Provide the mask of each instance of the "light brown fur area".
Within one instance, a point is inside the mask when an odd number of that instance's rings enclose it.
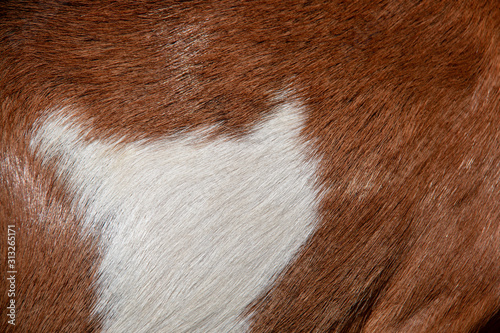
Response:
[[[498,332],[500,323],[500,1],[212,1],[82,1],[4,2],[0,5],[0,211],[2,260],[0,270],[6,275],[6,225],[17,225],[17,332],[100,332],[100,319],[92,311],[97,298],[95,282],[100,256],[97,239],[82,232],[79,213],[71,208],[75,199],[62,177],[55,177],[55,163],[42,164],[28,145],[40,118],[65,105],[80,113],[72,116],[87,130],[85,140],[119,138],[125,143],[139,140],[154,141],[172,134],[217,124],[215,135],[243,136],[272,110],[280,92],[303,103],[307,118],[302,137],[314,145],[313,155],[320,160],[317,185],[321,192],[320,222],[311,238],[270,289],[247,308],[252,332]],[[7,296],[2,286],[0,327],[14,331],[6,322]]]
[[[96,240],[89,236],[84,239],[80,236],[79,219],[68,208],[70,204],[62,186],[56,181],[50,166],[44,167],[21,146],[13,141],[1,148],[0,181],[0,220],[2,224],[1,237],[7,240],[7,225],[14,225],[16,241],[15,270],[15,297],[10,297],[3,287],[1,296],[2,312],[2,326],[4,332],[98,332],[99,320],[92,315],[92,310],[96,300],[94,280],[99,262]],[[12,298],[16,301],[16,311],[15,326],[7,323],[7,305]],[[7,248],[2,245],[2,275],[5,279],[10,276],[6,258]],[[3,286],[8,286],[4,279]]]

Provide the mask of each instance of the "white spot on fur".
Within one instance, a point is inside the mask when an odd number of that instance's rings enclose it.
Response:
[[[80,198],[78,208],[86,207],[85,218],[89,231],[102,233],[103,259],[101,268],[99,313],[105,314],[104,329],[109,332],[244,332],[248,324],[241,314],[251,302],[269,287],[276,275],[283,270],[311,234],[316,220],[316,192],[313,187],[316,164],[306,158],[307,146],[299,137],[303,122],[302,109],[296,104],[288,103],[281,106],[252,133],[239,140],[223,138],[206,141],[206,132],[199,131],[147,144],[143,142],[119,146],[111,142],[83,142],[81,127],[67,118],[53,116],[42,125],[32,143],[45,158],[60,156],[59,173],[67,178]]]

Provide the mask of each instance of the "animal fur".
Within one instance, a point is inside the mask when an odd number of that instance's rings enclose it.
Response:
[[[1,289],[2,329],[6,332],[482,332],[499,331],[500,295],[500,3],[496,1],[157,1],[15,1],[0,3],[0,210],[3,287],[13,288],[8,279],[14,274],[14,295]],[[9,323],[10,303],[15,300],[15,325]],[[15,274],[8,261],[14,251]],[[14,229],[15,252],[9,244]]]

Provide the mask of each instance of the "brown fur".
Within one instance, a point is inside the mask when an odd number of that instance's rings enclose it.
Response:
[[[145,138],[153,140],[170,133],[215,123],[229,135],[241,135],[270,109],[275,92],[286,89],[305,103],[309,113],[304,136],[316,143],[316,155],[322,158],[318,184],[325,195],[321,205],[322,223],[296,261],[281,275],[277,283],[249,308],[253,332],[469,332],[479,330],[500,308],[500,3],[496,1],[441,2],[431,1],[382,2],[378,1],[256,1],[234,4],[229,1],[152,2],[56,1],[20,5],[15,1],[2,4],[0,15],[0,65],[2,181],[2,233],[11,219],[19,222],[20,265],[28,265],[18,276],[24,281],[19,290],[28,309],[36,302],[51,315],[19,310],[19,322],[51,331],[76,320],[54,296],[71,301],[84,319],[92,306],[92,260],[98,257],[92,241],[78,240],[78,218],[64,208],[70,198],[49,170],[41,168],[26,147],[29,129],[43,113],[68,104],[81,111],[80,121],[91,130],[88,139],[118,136],[130,141]],[[45,272],[31,259],[46,247],[45,240],[81,249],[72,253],[53,246],[49,261],[61,258],[59,268]],[[97,319],[84,320],[70,331],[99,327]],[[51,228],[69,220],[61,233],[55,236]],[[52,288],[58,282],[70,289]],[[15,186],[13,179],[25,182]],[[27,294],[30,283],[34,294]],[[38,218],[42,211],[48,218]]]
[[[15,256],[15,298],[8,297],[7,291],[2,287],[1,302],[2,321],[1,326],[3,332],[80,332],[97,331],[99,327],[99,318],[94,318],[91,313],[96,300],[95,289],[95,280],[99,259],[95,240],[90,237],[83,239],[79,233],[79,219],[69,209],[69,199],[51,171],[52,167],[44,167],[28,152],[22,143],[12,141],[4,137],[0,151],[0,213],[2,245],[2,261],[0,266],[3,278],[2,285],[7,287],[7,272],[14,270],[7,267],[6,253],[7,225],[14,225],[16,233]],[[16,313],[15,326],[7,324],[7,309],[10,299],[15,299]]]

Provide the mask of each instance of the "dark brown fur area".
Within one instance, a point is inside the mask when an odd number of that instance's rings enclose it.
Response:
[[[331,1],[173,2],[48,1],[30,4],[13,1],[0,5],[0,84],[2,159],[16,157],[19,163],[2,166],[4,174],[1,218],[19,218],[26,233],[31,230],[50,240],[50,223],[70,219],[71,223],[59,237],[59,243],[74,241],[78,224],[68,211],[47,217],[44,228],[23,210],[29,197],[41,185],[46,198],[64,198],[52,190],[53,182],[23,148],[11,147],[13,142],[30,138],[23,135],[43,113],[66,105],[80,113],[78,117],[91,131],[87,139],[115,136],[131,141],[143,138],[153,140],[178,131],[218,123],[220,133],[241,136],[271,108],[276,94],[287,89],[289,98],[300,98],[309,112],[304,137],[315,143],[315,155],[322,160],[318,185],[324,194],[320,207],[321,223],[307,245],[273,287],[249,308],[253,332],[474,332],[487,325],[494,328],[500,305],[500,2],[496,1],[348,1]],[[31,182],[15,190],[9,179],[21,171],[30,179],[43,178],[42,185]],[[61,206],[66,201],[39,201],[32,214]],[[38,324],[47,317],[25,312],[25,323]],[[33,285],[47,288],[50,275],[44,275]],[[73,289],[61,289],[58,297],[72,298]],[[91,283],[80,277],[75,281],[89,289]],[[93,253],[92,243],[75,243]],[[25,244],[33,243],[33,234],[26,234]]]

